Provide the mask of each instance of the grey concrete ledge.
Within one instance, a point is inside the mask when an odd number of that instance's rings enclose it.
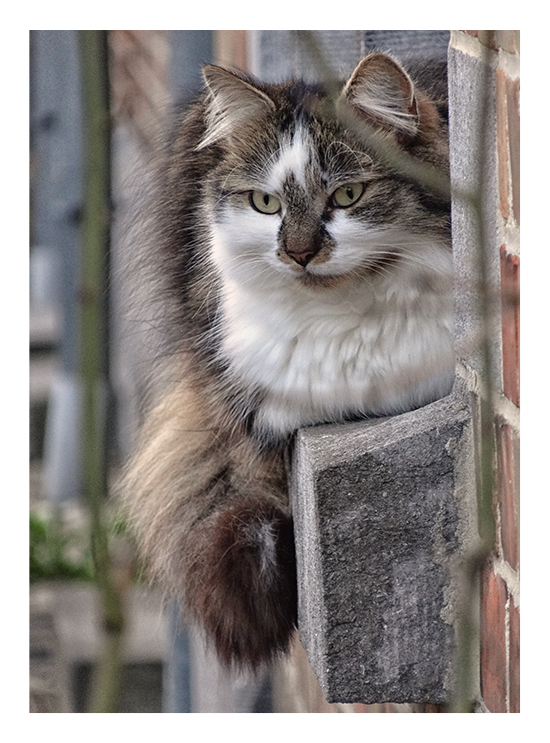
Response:
[[[471,417],[465,396],[456,391],[448,397],[405,415],[350,424],[320,426],[299,431],[294,449],[291,494],[296,536],[299,594],[299,635],[328,702],[396,702],[441,703],[448,700],[452,681],[452,662],[455,632],[453,625],[457,592],[457,564],[465,547],[464,535],[470,532],[468,490],[463,481],[472,470]]]

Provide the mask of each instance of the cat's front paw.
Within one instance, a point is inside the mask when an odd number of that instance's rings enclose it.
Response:
[[[254,669],[287,649],[297,620],[297,598],[295,556],[291,518],[270,503],[244,500],[222,511],[212,514],[195,529],[191,540],[193,544],[193,559],[189,566],[186,593],[186,604],[212,640],[222,662],[227,665]]]

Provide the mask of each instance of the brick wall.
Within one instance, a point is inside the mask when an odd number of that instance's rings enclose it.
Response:
[[[481,708],[493,712],[519,712],[519,411],[520,399],[519,376],[519,228],[520,221],[519,144],[520,115],[519,31],[480,31],[453,31],[449,50],[451,98],[451,148],[457,150],[465,141],[459,120],[472,122],[471,109],[475,105],[470,96],[471,86],[466,81],[486,75],[488,137],[493,157],[489,157],[484,187],[486,206],[484,220],[486,228],[486,247],[491,267],[487,291],[494,292],[493,360],[495,469],[493,506],[496,534],[494,547],[481,570],[480,621],[480,680]],[[462,227],[463,214],[457,207],[453,227],[458,274],[472,257],[472,245]],[[479,403],[480,380],[476,363],[465,351],[459,349],[459,372],[465,379],[473,395],[474,405]],[[465,145],[461,154],[452,153],[453,180],[459,184],[467,178],[468,157],[474,155]],[[457,299],[459,327],[472,331],[475,325],[467,306]]]

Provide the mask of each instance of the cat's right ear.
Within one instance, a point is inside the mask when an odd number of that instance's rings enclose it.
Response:
[[[275,108],[273,101],[262,91],[250,82],[227,70],[216,66],[209,65],[203,68],[203,75],[208,93],[206,120],[207,125],[205,135],[196,149],[201,149],[222,139],[238,135],[243,126],[255,118]]]

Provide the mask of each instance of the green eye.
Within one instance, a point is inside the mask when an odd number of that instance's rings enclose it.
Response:
[[[338,207],[345,208],[350,206],[356,202],[362,196],[364,189],[364,185],[360,183],[349,183],[351,184],[346,184],[336,189],[332,195],[333,204]]]
[[[278,198],[268,193],[256,190],[250,192],[249,199],[251,206],[257,211],[266,214],[274,214],[280,211],[281,207],[281,204]]]

